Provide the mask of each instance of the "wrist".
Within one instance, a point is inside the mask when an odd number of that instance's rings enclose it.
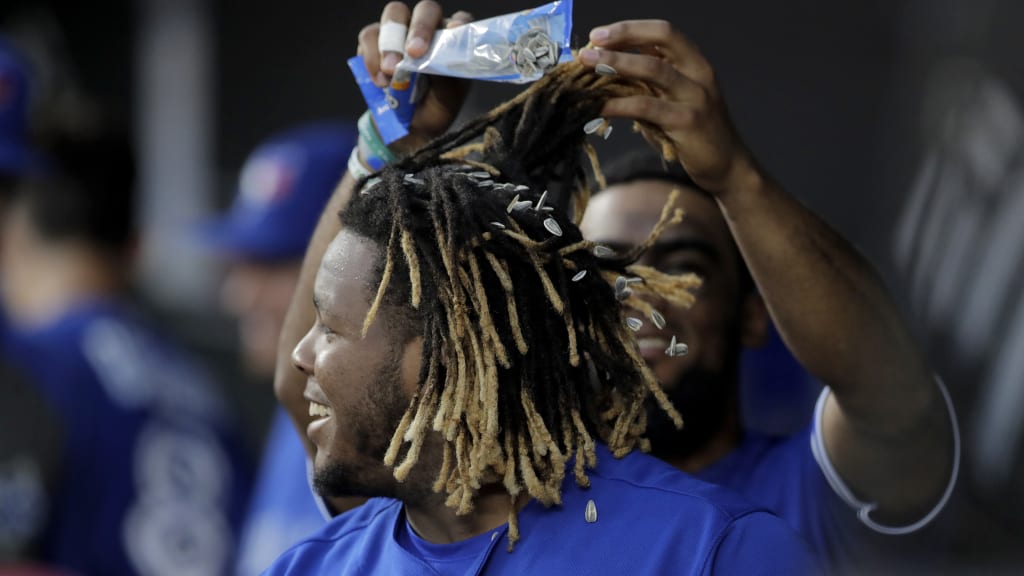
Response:
[[[715,195],[723,200],[728,196],[734,196],[738,194],[757,193],[764,190],[768,183],[767,177],[749,154],[744,154],[735,158],[722,185]]]
[[[384,143],[374,122],[371,112],[367,110],[359,119],[357,125],[359,133],[359,138],[357,147],[359,158],[366,167],[375,172],[380,170],[385,166],[395,161],[397,157],[393,151]]]

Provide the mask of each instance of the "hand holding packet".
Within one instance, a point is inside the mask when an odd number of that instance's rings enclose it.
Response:
[[[560,0],[533,9],[512,13],[437,31],[426,54],[418,59],[406,58],[400,61],[390,86],[385,89],[378,88],[372,81],[360,55],[347,61],[371,111],[383,142],[389,144],[405,136],[419,98],[426,89],[424,74],[513,83],[528,83],[536,80],[555,65],[572,59],[570,44],[572,24],[572,0]]]

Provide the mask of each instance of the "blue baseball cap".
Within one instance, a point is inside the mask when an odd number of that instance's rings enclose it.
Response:
[[[358,139],[358,132],[354,125],[324,123],[302,127],[277,135],[259,146],[248,158],[241,172],[237,194],[231,209],[221,217],[205,223],[199,230],[204,243],[216,250],[233,257],[255,260],[276,260],[301,259],[325,205],[346,170],[348,158]]]
[[[21,176],[42,168],[41,158],[28,144],[28,118],[30,79],[28,64],[4,38],[0,35],[0,174]]]

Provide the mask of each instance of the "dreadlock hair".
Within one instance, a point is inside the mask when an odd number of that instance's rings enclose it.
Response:
[[[631,330],[640,319],[627,317],[626,306],[658,322],[659,315],[642,296],[655,293],[682,307],[692,304],[696,276],[670,276],[633,263],[663,229],[683,216],[670,199],[647,243],[620,255],[583,238],[578,227],[590,195],[588,171],[604,186],[595,153],[581,128],[598,114],[607,98],[653,92],[646,84],[617,76],[602,76],[574,61],[558,66],[523,93],[356,185],[359,191],[341,215],[343,226],[383,247],[376,293],[363,325],[364,335],[383,304],[413,311],[424,341],[418,386],[383,458],[402,482],[416,464],[428,430],[440,434],[444,455],[433,489],[447,493],[446,503],[462,515],[472,510],[475,496],[483,484],[502,483],[510,496],[509,551],[519,537],[515,502],[523,492],[549,506],[561,503],[561,486],[570,460],[577,484],[590,485],[585,469],[596,465],[596,442],[604,442],[618,458],[636,448],[648,449],[644,403],[651,395],[680,427],[682,420],[642,358]],[[549,187],[571,192],[573,217],[547,204]],[[664,134],[649,126],[636,127],[669,150]]]

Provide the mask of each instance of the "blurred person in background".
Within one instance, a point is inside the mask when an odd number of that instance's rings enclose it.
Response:
[[[298,277],[301,261],[318,218],[345,169],[346,162],[358,136],[354,126],[322,123],[292,129],[271,138],[251,153],[241,172],[236,198],[228,214],[204,225],[199,234],[204,244],[223,258],[228,268],[221,292],[221,306],[237,319],[241,352],[247,372],[269,392],[273,376],[278,338]],[[236,571],[240,576],[258,574],[285,550],[326,522],[315,498],[306,475],[306,456],[301,439],[281,407],[274,414],[262,461],[242,531]]]
[[[48,150],[53,161],[52,173],[19,184],[3,225],[2,296],[10,321],[9,350],[59,416],[61,449],[57,482],[49,496],[49,513],[38,555],[43,560],[83,574],[224,574],[232,561],[236,531],[247,495],[248,479],[240,441],[217,389],[197,365],[135,311],[127,296],[135,246],[134,167],[130,148],[125,139],[106,133],[62,137]]]
[[[29,565],[40,575],[47,574],[39,560],[39,549],[50,503],[49,496],[57,478],[61,453],[59,420],[55,411],[42,394],[8,356],[6,314],[0,305],[0,574],[26,570]],[[30,142],[28,109],[31,96],[31,71],[23,58],[7,40],[0,35],[0,222],[5,215],[19,180],[42,171],[44,162]]]

